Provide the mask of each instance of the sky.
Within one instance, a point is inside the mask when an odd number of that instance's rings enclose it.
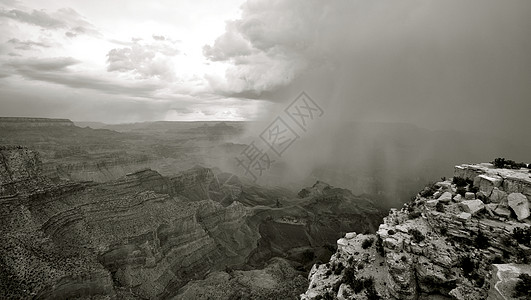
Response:
[[[378,0],[320,0],[158,1],[26,1],[0,0],[0,115],[56,117],[112,123],[163,120],[251,120],[272,118],[303,90],[319,101],[330,121],[365,121],[409,123],[431,129],[461,129],[529,137],[531,102],[531,1],[525,0],[408,0],[404,1]]]

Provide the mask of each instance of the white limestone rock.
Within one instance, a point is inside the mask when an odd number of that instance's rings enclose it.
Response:
[[[518,220],[522,220],[527,218],[530,216],[529,203],[525,195],[524,195],[520,193],[512,193],[508,195],[508,204],[510,208],[514,211],[516,215]]]
[[[444,192],[437,200],[444,203],[448,203],[452,200],[452,196],[453,197],[451,192]]]
[[[351,239],[355,237],[356,237],[356,233],[354,232],[348,232],[350,233],[346,233],[345,236],[346,239]]]
[[[469,220],[473,216],[469,213],[465,212],[461,212],[458,216],[459,217],[457,217],[459,221],[461,221],[465,222]]]
[[[465,200],[474,200],[475,198],[475,193],[471,192],[466,192],[465,195]]]
[[[434,207],[438,204],[439,200],[431,199],[433,200],[430,200],[426,201],[426,206],[430,207]]]
[[[474,215],[483,210],[485,207],[484,203],[480,200],[478,199],[474,199],[476,200],[466,200],[459,203],[460,206],[463,211],[471,214]]]

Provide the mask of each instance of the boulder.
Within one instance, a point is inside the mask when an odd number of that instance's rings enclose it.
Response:
[[[503,181],[502,177],[496,175],[488,174],[490,175],[483,174],[478,176],[479,180],[478,184],[479,188],[479,190],[487,194],[490,194],[495,187],[499,187],[501,186]],[[475,178],[474,184],[476,187],[476,180]]]
[[[430,207],[434,207],[438,204],[439,200],[431,199],[433,200],[430,200],[426,201],[426,206]]]
[[[454,196],[453,200],[457,202],[459,202],[463,200],[462,198],[463,198],[460,194],[456,194],[458,195]]]
[[[509,209],[499,206],[494,210],[494,212],[495,214],[502,217],[509,218],[511,215],[511,211]]]
[[[451,192],[444,192],[437,200],[444,203],[448,203],[452,200],[452,196],[453,197]]]
[[[476,214],[485,208],[485,207],[484,203],[480,200],[478,199],[474,199],[476,200],[466,200],[459,203],[460,206],[463,211],[471,214],[474,215]]]
[[[465,222],[469,220],[470,219],[472,215],[469,213],[465,212],[461,212],[458,216],[459,217],[457,217],[459,221]]]
[[[346,233],[345,236],[346,239],[354,239],[352,238],[356,237],[356,233],[354,232],[348,232],[350,233]]]
[[[518,220],[522,220],[527,218],[530,216],[529,203],[525,195],[524,195],[520,193],[512,193],[508,195],[508,204],[510,208],[514,211],[516,215]]]
[[[465,200],[471,200],[475,199],[475,193],[471,192],[466,192],[465,195]]]
[[[492,203],[499,203],[503,205],[507,205],[507,193],[495,187],[492,192],[489,198]]]

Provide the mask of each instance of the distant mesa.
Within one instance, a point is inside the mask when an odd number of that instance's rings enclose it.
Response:
[[[16,117],[0,117],[0,128],[9,128],[32,127],[71,127],[75,126],[71,120],[67,119],[62,119],[40,118]]]

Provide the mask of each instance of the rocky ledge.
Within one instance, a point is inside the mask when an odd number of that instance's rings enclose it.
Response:
[[[531,198],[531,179],[529,170],[499,169],[490,164],[456,166],[452,180],[445,180],[428,186],[400,210],[392,209],[375,235],[348,233],[337,242],[339,248],[327,264],[315,264],[309,275],[310,285],[301,299],[514,299],[514,288],[520,274],[524,273],[531,274],[531,224],[529,207]]]

